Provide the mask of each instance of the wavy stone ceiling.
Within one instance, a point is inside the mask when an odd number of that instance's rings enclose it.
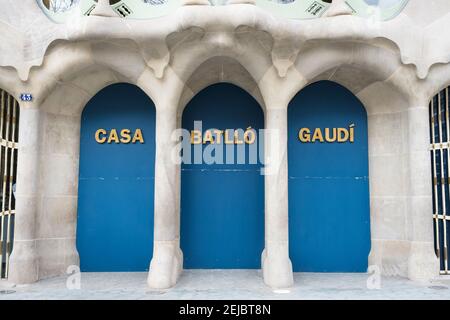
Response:
[[[392,19],[385,21],[355,16],[342,6],[344,0],[335,1],[320,18],[300,20],[283,18],[252,4],[240,4],[210,7],[203,5],[192,5],[182,6],[169,15],[155,19],[122,19],[112,10],[111,17],[95,16],[95,12],[89,17],[73,14],[63,24],[57,24],[49,19],[35,0],[0,0],[3,7],[9,10],[0,10],[0,66],[15,68],[23,81],[27,80],[31,68],[42,65],[45,54],[52,43],[59,40],[67,41],[94,40],[105,36],[111,39],[128,37],[145,46],[149,50],[153,50],[149,44],[160,46],[162,51],[169,50],[166,41],[167,37],[171,34],[192,28],[199,28],[207,31],[211,28],[221,28],[232,31],[234,27],[248,26],[270,33],[275,42],[274,56],[278,47],[291,43],[300,45],[308,40],[370,41],[382,38],[397,44],[403,64],[413,64],[417,70],[417,76],[422,79],[426,78],[430,68],[436,64],[445,64],[450,62],[450,0],[410,0],[400,14]],[[189,3],[194,3],[203,0],[183,0]],[[396,0],[379,0],[380,6],[386,1]],[[278,67],[281,77],[285,73]],[[364,0],[371,3],[378,0]],[[100,23],[102,31],[97,30]],[[363,0],[346,0],[350,2]],[[233,0],[243,2],[247,0]]]

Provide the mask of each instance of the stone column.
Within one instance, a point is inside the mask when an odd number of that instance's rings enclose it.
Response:
[[[173,133],[177,128],[177,111],[175,107],[163,105],[156,103],[156,148],[155,171],[155,188],[154,231],[154,249],[148,279],[148,283],[150,287],[160,289],[169,288],[175,285],[182,269],[183,260],[180,245],[180,164],[175,162],[173,158],[173,153],[177,142],[172,138]]]
[[[16,198],[16,208],[14,242],[13,250],[10,260],[10,267],[9,280],[14,283],[19,284],[33,283],[39,279],[36,242],[36,221],[38,208],[39,178],[40,122],[40,110],[35,106],[31,105],[20,109],[18,162],[17,171]]]
[[[432,212],[432,201],[431,168],[429,147],[430,141],[428,101],[422,101],[417,103],[412,103],[408,111],[408,130],[409,148],[407,156],[409,169],[409,192],[407,208],[407,214],[409,222],[409,227],[410,251],[408,262],[408,277],[413,280],[428,280],[439,275],[439,262],[434,251],[434,242]]]
[[[265,137],[264,153],[265,157],[265,166],[264,170],[265,178],[265,248],[262,255],[262,267],[264,276],[264,280],[267,285],[274,288],[287,288],[293,286],[293,279],[292,264],[289,257],[289,241],[288,233],[289,229],[288,220],[288,170],[287,147],[287,105],[279,108],[267,108],[265,112],[265,126],[266,130]]]

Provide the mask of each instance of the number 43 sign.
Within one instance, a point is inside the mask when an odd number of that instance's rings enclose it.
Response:
[[[32,101],[33,99],[33,98],[32,94],[28,93],[22,93],[20,96],[21,101],[28,102]]]

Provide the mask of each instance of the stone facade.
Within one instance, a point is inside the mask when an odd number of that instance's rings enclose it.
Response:
[[[156,141],[154,247],[148,282],[152,288],[167,288],[175,285],[183,266],[183,255],[180,248],[180,166],[170,161],[171,134],[180,124],[182,109],[194,95],[210,84],[228,82],[239,86],[254,96],[264,109],[266,128],[281,130],[278,144],[266,146],[266,157],[278,155],[281,165],[265,178],[265,247],[261,262],[265,283],[275,289],[293,285],[292,268],[288,252],[287,106],[292,98],[308,84],[325,79],[339,83],[351,90],[366,106],[369,124],[369,156],[372,247],[369,264],[380,266],[384,275],[401,275],[416,280],[426,280],[439,275],[439,265],[433,247],[431,171],[429,149],[429,101],[439,91],[450,84],[450,3],[446,0],[410,0],[399,16],[387,21],[375,21],[355,16],[339,8],[341,1],[331,5],[329,13],[318,19],[294,20],[277,17],[249,2],[236,1],[224,6],[200,5],[190,1],[171,14],[156,19],[138,20],[120,18],[111,10],[93,12],[91,16],[72,19],[63,24],[55,24],[46,17],[34,0],[0,0],[12,9],[0,12],[0,87],[19,98],[21,93],[33,93],[34,101],[21,103],[15,237],[10,266],[10,280],[15,283],[30,283],[43,278],[64,274],[68,266],[80,263],[75,243],[76,234],[80,123],[81,112],[90,98],[107,85],[120,82],[135,84],[150,96],[156,107]]]

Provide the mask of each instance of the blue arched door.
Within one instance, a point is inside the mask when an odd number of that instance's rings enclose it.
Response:
[[[116,84],[106,87],[89,101],[82,114],[81,125],[78,215],[77,232],[77,246],[80,256],[81,270],[86,272],[148,271],[153,249],[154,158],[155,154],[155,106],[147,95],[137,87],[129,84]]]
[[[181,245],[184,255],[184,268],[189,269],[260,269],[260,261],[264,243],[264,178],[260,173],[261,161],[250,160],[250,148],[258,147],[258,142],[245,146],[245,161],[238,161],[238,145],[224,145],[224,135],[218,143],[224,150],[222,157],[223,163],[206,164],[203,157],[201,163],[182,164],[181,200]],[[264,128],[264,119],[262,110],[256,100],[239,87],[223,83],[210,86],[196,95],[186,107],[183,116],[183,128],[191,131],[195,129],[194,122],[201,121],[202,134],[213,128],[219,130],[252,128],[258,130]],[[201,153],[212,144],[208,142],[200,146]],[[193,145],[190,159],[194,162],[195,145]],[[233,151],[227,150],[227,146]]]
[[[302,90],[290,103],[288,112],[289,140],[288,144],[289,174],[289,210],[290,254],[293,264],[294,271],[311,272],[366,272],[370,247],[370,230],[367,116],[363,105],[349,90],[333,82],[323,81],[311,85]]]

